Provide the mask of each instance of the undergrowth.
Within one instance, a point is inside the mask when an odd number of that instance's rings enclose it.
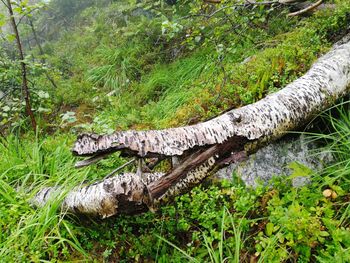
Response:
[[[137,216],[120,216],[102,221],[98,219],[78,218],[59,210],[59,204],[66,191],[86,180],[92,181],[102,177],[117,159],[106,160],[100,166],[84,170],[73,170],[73,160],[67,147],[68,140],[62,135],[42,140],[29,138],[19,139],[13,136],[1,141],[0,149],[4,157],[0,165],[1,182],[0,253],[2,260],[32,262],[61,260],[66,261],[84,260],[97,262],[114,260],[121,262],[137,261],[142,262],[276,262],[307,262],[311,261],[330,262],[348,262],[350,253],[350,205],[349,154],[350,116],[346,107],[340,107],[338,117],[327,116],[332,132],[326,135],[327,145],[322,151],[332,152],[336,160],[322,172],[310,175],[310,184],[297,188],[291,188],[291,177],[283,177],[275,178],[272,183],[266,186],[261,185],[254,189],[247,188],[236,178],[232,181],[225,181],[216,184],[208,182],[185,195],[177,197],[173,205],[163,207],[156,213],[147,213]],[[35,209],[28,203],[35,192],[47,185],[62,187],[64,192],[44,208]],[[329,189],[337,194],[327,198],[322,194],[325,189]],[[301,170],[295,170],[292,176],[306,176]],[[325,140],[325,135],[316,135],[317,139]]]
[[[197,43],[191,51],[185,49],[193,45],[191,38],[183,40],[179,48],[176,44],[176,37],[173,49],[167,52],[180,52],[175,59],[168,60],[161,50],[164,43],[151,49],[148,45],[155,41],[157,31],[153,31],[139,47],[132,44],[113,51],[105,44],[98,47],[97,54],[106,53],[107,62],[102,58],[103,66],[94,68],[87,73],[88,79],[103,87],[108,87],[109,96],[94,95],[94,101],[99,106],[96,110],[97,121],[83,128],[98,131],[133,128],[138,129],[161,128],[195,123],[212,117],[227,109],[252,103],[284,87],[307,71],[318,56],[326,52],[332,43],[340,37],[333,34],[347,28],[349,7],[346,3],[339,3],[334,16],[326,10],[301,21],[284,19],[280,16],[272,16],[266,24],[252,20],[258,25],[264,25],[266,30],[249,28],[243,36],[227,30],[225,26],[216,28],[217,34],[206,43],[207,38],[201,33],[205,41]],[[84,59],[84,64],[92,64]],[[199,28],[202,22],[196,22]],[[181,39],[181,33],[177,33]]]

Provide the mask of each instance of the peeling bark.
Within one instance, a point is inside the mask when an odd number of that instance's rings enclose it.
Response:
[[[188,191],[195,186],[221,166],[243,159],[253,149],[261,146],[261,142],[268,142],[279,138],[289,131],[294,130],[305,124],[318,113],[335,103],[337,99],[348,93],[350,85],[350,48],[349,35],[333,47],[331,51],[319,59],[305,75],[288,85],[283,89],[253,104],[233,110],[206,122],[190,126],[160,130],[142,131],[123,131],[110,135],[84,134],[78,137],[73,149],[73,153],[80,156],[94,156],[90,160],[118,151],[127,156],[135,156],[139,158],[156,157],[160,160],[164,158],[180,157],[180,162],[167,173],[147,173],[142,176],[128,173],[109,178],[89,186],[79,187],[69,193],[62,204],[63,208],[73,212],[106,217],[122,213],[138,213],[148,209],[153,210],[178,195]],[[48,188],[40,191],[32,202],[41,207],[57,189],[53,188]]]
[[[90,216],[98,216],[105,218],[119,213],[130,214],[147,211],[151,204],[150,199],[146,185],[160,178],[163,174],[161,173],[145,174],[145,179],[143,180],[131,173],[125,173],[93,184],[82,187],[78,187],[70,192],[65,198],[62,204],[62,210],[67,210],[73,213],[89,215]],[[38,192],[32,202],[35,205],[39,207],[43,206],[49,199],[54,197],[60,190],[57,188],[51,187],[53,188],[45,188]]]

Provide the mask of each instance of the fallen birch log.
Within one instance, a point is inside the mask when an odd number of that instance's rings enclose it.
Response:
[[[92,163],[111,153],[118,151],[124,156],[134,156],[140,159],[154,157],[161,159],[179,157],[179,163],[166,173],[149,173],[143,174],[139,170],[136,174],[126,173],[118,175],[84,187],[78,187],[67,195],[62,205],[63,209],[76,213],[105,217],[125,213],[132,214],[154,209],[178,195],[187,192],[220,167],[239,161],[265,143],[279,138],[289,131],[294,130],[304,125],[317,114],[334,104],[336,100],[348,93],[350,84],[350,47],[349,36],[334,45],[333,49],[317,61],[305,75],[288,85],[283,89],[253,104],[230,111],[209,121],[190,126],[160,130],[140,131],[122,131],[109,135],[83,134],[78,137],[73,149],[74,154],[80,156],[93,156],[86,161],[82,161],[79,165]],[[59,190],[55,188],[44,188],[36,195],[33,201],[37,206],[42,206]]]

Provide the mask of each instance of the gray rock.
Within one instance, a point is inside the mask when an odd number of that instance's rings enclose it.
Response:
[[[233,164],[223,169],[219,170],[215,176],[220,179],[232,179],[232,175],[235,174],[243,180],[247,186],[256,187],[259,181],[266,183],[274,176],[287,176],[291,175],[293,171],[288,167],[291,163],[296,162],[305,166],[314,171],[318,171],[322,169],[324,165],[332,161],[333,157],[329,154],[321,153],[316,154],[318,146],[314,143],[307,141],[304,135],[298,136],[288,136],[259,150],[254,154],[249,156],[247,160],[237,164]],[[308,177],[300,176],[293,178],[293,187],[299,187],[308,183],[309,181]]]

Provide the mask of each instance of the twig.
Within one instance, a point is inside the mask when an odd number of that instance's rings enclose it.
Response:
[[[251,6],[262,6],[267,5],[282,4],[277,0],[275,1],[270,1],[260,2],[248,1],[244,3],[240,4],[236,4],[227,6],[224,6],[216,10],[210,14],[193,14],[181,17],[175,20],[176,21],[190,18],[195,17],[201,17],[210,18],[214,16],[218,13],[226,9],[238,7],[242,7],[243,8]]]
[[[246,2],[249,4],[254,5],[270,5],[280,3],[280,1],[276,0],[278,1],[271,1],[259,2],[247,0]]]
[[[21,23],[23,19],[35,11],[39,10],[40,8],[41,7],[37,7],[33,9],[28,12],[23,14],[18,20],[16,24],[17,26]]]
[[[296,12],[290,13],[286,16],[288,17],[291,17],[300,15],[308,12],[316,8],[322,4],[323,0],[319,0],[319,1],[309,6],[304,9],[300,10]]]
[[[221,0],[204,0],[205,3],[216,4],[222,3],[221,2]]]
[[[112,176],[119,171],[125,167],[133,163],[134,161],[135,163],[136,158],[133,158],[133,159],[124,164],[120,166],[104,177],[104,179],[106,179]]]
[[[1,1],[5,6],[6,8],[10,8],[9,7],[4,0],[1,0]]]
[[[90,158],[85,160],[79,161],[75,164],[75,168],[81,168],[92,164],[97,162],[106,157],[106,154],[102,154],[104,155],[94,156],[93,156]]]

